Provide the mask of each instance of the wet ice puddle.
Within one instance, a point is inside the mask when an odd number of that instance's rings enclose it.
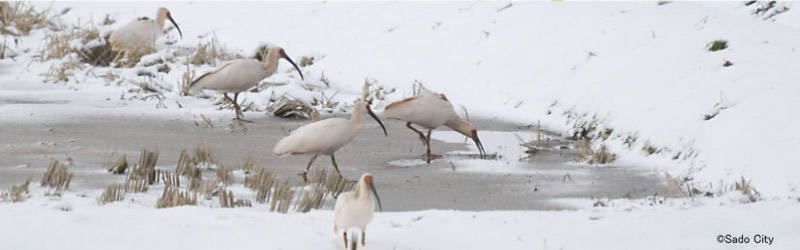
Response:
[[[531,163],[526,161],[531,154],[526,153],[527,147],[521,145],[526,142],[535,141],[537,137],[536,131],[479,131],[479,137],[481,142],[489,155],[486,159],[480,159],[477,147],[473,140],[455,131],[435,131],[432,135],[432,139],[450,143],[464,144],[469,150],[463,150],[451,151],[444,153],[442,158],[432,160],[432,163],[439,162],[449,162],[451,166],[459,171],[471,172],[508,173],[529,173],[537,170],[531,168]],[[397,167],[410,167],[428,164],[422,157],[414,159],[402,159],[388,162],[389,165]],[[542,135],[543,140],[555,138]],[[432,148],[433,153],[437,153],[435,148]]]

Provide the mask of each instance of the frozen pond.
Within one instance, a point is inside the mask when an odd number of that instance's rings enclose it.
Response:
[[[569,205],[556,203],[556,199],[642,197],[660,192],[662,177],[643,167],[608,165],[598,166],[575,163],[576,151],[572,146],[540,151],[535,156],[527,154],[521,142],[535,140],[536,133],[512,125],[485,121],[476,121],[482,143],[493,157],[479,160],[474,143],[458,133],[447,130],[433,131],[432,152],[445,155],[427,165],[421,156],[425,150],[417,136],[400,122],[387,120],[388,138],[384,137],[376,123],[368,122],[362,135],[337,153],[337,160],[345,177],[353,179],[365,172],[374,174],[386,211],[434,209],[481,210],[536,210],[571,209]],[[301,179],[294,175],[302,170],[309,156],[273,157],[271,150],[275,143],[292,129],[304,124],[307,120],[279,119],[255,113],[247,113],[255,122],[232,132],[226,121],[212,117],[218,124],[213,127],[197,126],[192,118],[167,119],[132,115],[117,116],[78,114],[85,117],[29,124],[3,123],[3,140],[0,146],[0,186],[6,187],[29,178],[39,180],[51,156],[60,161],[70,160],[70,169],[76,173],[70,189],[74,192],[86,192],[98,190],[112,183],[122,183],[125,176],[108,174],[103,167],[113,152],[126,154],[131,165],[136,162],[142,148],[160,151],[157,167],[173,170],[181,150],[192,150],[205,139],[221,164],[229,168],[239,168],[251,146],[256,150],[257,167],[269,168],[284,177],[290,177],[292,186],[302,186]],[[318,157],[315,165],[330,164],[329,157]]]

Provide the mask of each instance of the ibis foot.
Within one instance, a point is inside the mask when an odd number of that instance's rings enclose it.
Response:
[[[303,172],[296,174],[302,177],[305,183],[308,183],[307,175],[307,171],[303,171]]]
[[[442,158],[442,155],[427,153],[425,154],[423,154],[423,158],[430,160],[435,159]]]
[[[238,117],[235,118],[231,120],[241,123],[255,123],[252,121],[248,120]]]

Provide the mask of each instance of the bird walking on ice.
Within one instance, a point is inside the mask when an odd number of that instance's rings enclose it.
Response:
[[[179,27],[171,15],[170,11],[163,7],[160,7],[157,11],[155,20],[143,17],[133,20],[124,26],[112,32],[109,39],[113,47],[119,49],[124,50],[129,55],[135,50],[146,48],[153,48],[155,44],[155,40],[163,34],[165,23],[167,19],[175,26],[182,39],[182,33]]]
[[[305,125],[292,132],[290,135],[280,140],[276,145],[273,150],[274,155],[279,156],[297,154],[307,154],[312,155],[311,159],[303,172],[299,174],[307,182],[307,174],[311,165],[319,155],[329,155],[336,171],[340,174],[334,155],[336,151],[348,143],[360,133],[364,125],[364,116],[367,114],[377,121],[382,128],[386,136],[388,135],[384,126],[380,120],[372,111],[368,104],[363,101],[359,101],[355,105],[351,119],[331,118]]]
[[[214,90],[223,94],[225,99],[233,103],[237,117],[233,120],[252,122],[242,119],[243,115],[240,107],[237,102],[238,94],[255,86],[262,80],[270,76],[276,72],[278,67],[278,61],[281,57],[293,65],[300,75],[301,79],[305,80],[299,68],[281,47],[273,47],[269,49],[265,62],[261,62],[253,59],[240,59],[224,62],[218,66],[212,71],[204,74],[190,84],[189,91],[195,91],[205,89]],[[226,93],[234,93],[234,99],[230,98]]]
[[[456,113],[451,103],[441,94],[431,92],[421,95],[409,98],[389,104],[382,113],[383,118],[406,121],[406,126],[418,134],[420,139],[427,148],[426,159],[429,164],[431,159],[441,157],[441,155],[431,154],[430,141],[432,130],[440,126],[444,125],[472,139],[475,143],[482,158],[485,156],[486,152],[478,137],[476,128],[471,123],[461,120]],[[413,123],[428,129],[427,136],[412,126]]]
[[[379,197],[375,189],[373,182],[373,175],[366,173],[360,177],[355,190],[343,193],[338,196],[335,206],[334,232],[337,233],[339,228],[343,229],[344,233],[344,244],[347,249],[347,229],[355,227],[361,229],[361,245],[365,246],[365,227],[372,221],[376,200],[381,213],[382,209]],[[372,195],[374,195],[374,201]]]

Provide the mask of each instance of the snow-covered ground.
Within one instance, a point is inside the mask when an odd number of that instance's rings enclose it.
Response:
[[[272,95],[285,93],[306,101],[336,94],[337,112],[360,96],[366,78],[397,91],[372,104],[379,110],[392,101],[410,96],[415,80],[434,91],[444,93],[457,108],[463,105],[472,117],[504,120],[524,125],[536,124],[567,137],[589,127],[594,148],[606,143],[619,162],[653,166],[676,177],[685,191],[690,186],[713,193],[730,188],[743,177],[760,193],[762,201],[750,203],[735,190],[714,198],[668,199],[667,204],[650,206],[647,200],[612,200],[603,208],[591,208],[593,201],[575,201],[586,209],[567,212],[499,211],[495,212],[429,211],[378,214],[369,229],[368,248],[384,249],[755,249],[755,233],[775,237],[774,244],[763,249],[789,249],[800,243],[800,181],[800,171],[790,156],[800,151],[800,138],[795,130],[800,124],[800,86],[797,82],[800,66],[800,14],[794,3],[779,3],[764,14],[753,14],[760,4],[747,6],[741,2],[528,3],[486,2],[413,3],[311,2],[298,3],[132,2],[37,2],[36,6],[70,10],[61,17],[67,24],[99,23],[107,13],[117,23],[99,27],[105,34],[138,16],[152,16],[159,5],[167,6],[185,34],[180,41],[174,31],[159,41],[160,52],[147,58],[171,60],[169,73],[158,73],[155,65],[132,69],[86,68],[72,72],[69,83],[42,83],[45,72],[65,59],[42,62],[37,58],[50,31],[38,29],[23,37],[2,36],[8,47],[20,56],[0,60],[0,95],[17,103],[69,98],[67,108],[61,103],[46,104],[48,109],[24,110],[11,103],[0,103],[0,123],[46,122],[55,119],[71,119],[81,114],[145,113],[168,118],[202,114],[233,115],[231,110],[218,110],[211,100],[178,95],[181,76],[187,70],[181,54],[214,37],[230,49],[248,56],[261,42],[282,46],[294,60],[314,56],[314,64],[302,68],[306,81],[301,81],[290,65],[282,62],[279,73],[264,81],[288,83],[259,92],[243,95],[262,111]],[[93,198],[67,192],[62,199],[35,197],[24,203],[0,204],[0,242],[10,249],[135,248],[219,248],[318,249],[336,248],[339,238],[331,234],[331,210],[289,215],[266,213],[262,207],[227,209],[200,207],[183,207],[158,210],[128,202],[97,207]],[[126,81],[102,79],[109,72],[135,81],[147,78],[136,75],[143,70],[154,73],[163,93],[163,107]],[[716,243],[717,234],[750,236],[750,244],[738,245]],[[728,48],[711,53],[709,43],[726,39]],[[198,75],[212,69],[213,65],[191,65]],[[320,79],[323,72],[331,86],[326,88]],[[300,85],[324,87],[310,92]],[[57,210],[69,203],[69,213]],[[609,130],[608,140],[597,139]]]

